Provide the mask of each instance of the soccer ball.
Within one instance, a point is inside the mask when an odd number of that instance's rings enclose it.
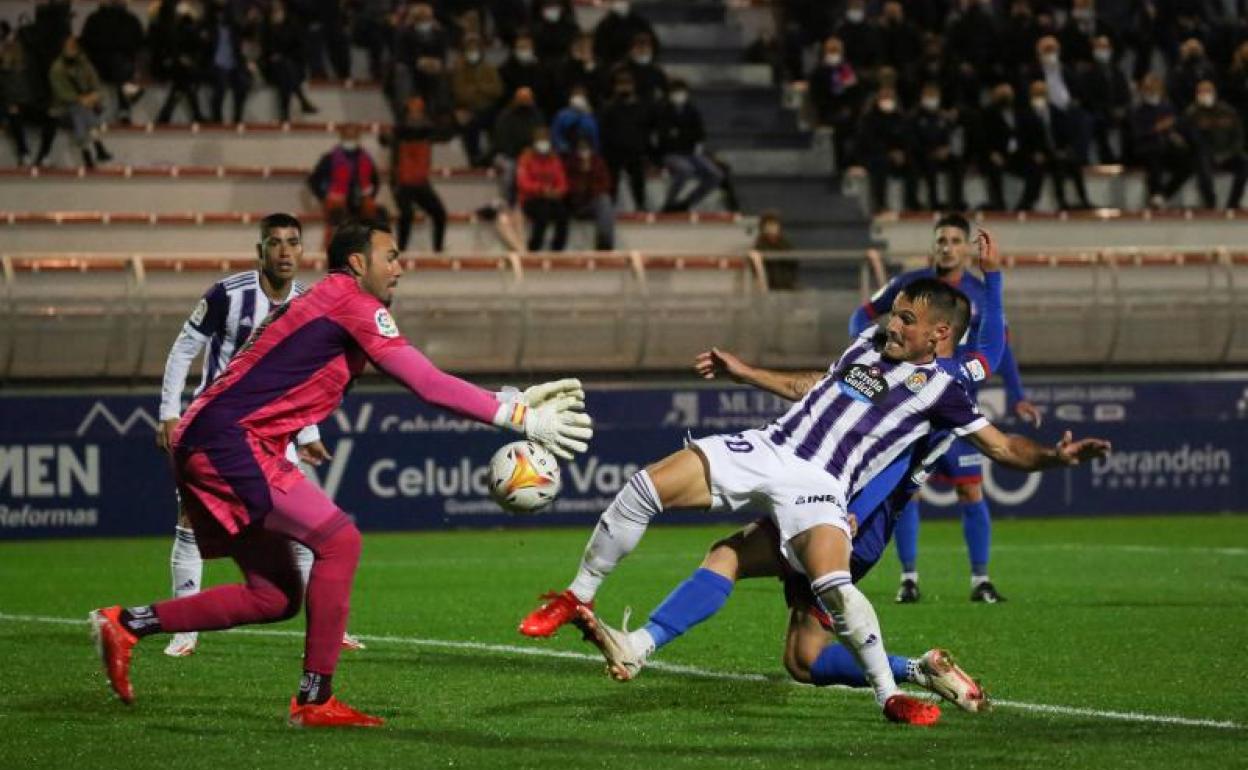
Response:
[[[490,495],[505,510],[515,513],[533,513],[548,505],[557,495],[561,488],[561,474],[556,458],[545,448],[531,441],[516,441],[501,447],[491,458],[489,467]]]

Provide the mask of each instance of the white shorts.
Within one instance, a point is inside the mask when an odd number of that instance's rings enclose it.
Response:
[[[806,572],[789,545],[790,539],[815,526],[824,524],[836,527],[852,537],[843,491],[837,481],[820,467],[797,457],[771,444],[760,429],[741,433],[716,435],[694,440],[693,444],[705,457],[709,466],[713,510],[748,511],[768,514],[775,523],[780,534],[782,555],[797,571]]]

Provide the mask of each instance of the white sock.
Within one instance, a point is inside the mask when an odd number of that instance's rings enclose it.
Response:
[[[868,599],[853,585],[849,571],[838,571],[825,574],[812,581],[812,590],[832,617],[837,636],[855,656],[873,689],[878,703],[882,706],[888,698],[899,691],[890,667],[876,613]]]
[[[171,554],[172,593],[175,599],[198,594],[202,583],[203,563],[193,529],[177,526],[175,530],[175,540]]]
[[[305,591],[307,587],[315,558],[313,552],[308,548],[302,544],[296,541],[291,541],[291,545],[297,567],[300,571]]]
[[[922,668],[922,658],[911,658],[907,660],[907,676],[909,681],[923,687],[927,687],[929,683],[929,678]]]
[[[977,587],[981,584],[987,582],[990,580],[989,576],[985,574],[986,575],[972,575],[970,579],[971,581],[971,586],[973,589]]]
[[[629,642],[633,649],[641,653],[643,657],[649,658],[655,649],[655,641],[649,632],[644,627],[629,632]]]
[[[918,571],[913,572],[903,572],[901,575],[901,579],[904,583],[904,581],[911,581],[917,584],[919,578]]]
[[[576,576],[569,588],[580,601],[588,603],[593,600],[602,582],[614,569],[618,563],[636,547],[652,518],[662,511],[659,496],[647,472],[643,469],[633,476],[602,515],[586,547]]]

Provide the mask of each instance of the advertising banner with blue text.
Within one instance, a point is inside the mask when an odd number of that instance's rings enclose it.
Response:
[[[686,438],[761,426],[783,414],[787,401],[740,387],[591,387],[588,405],[597,427],[589,453],[563,465],[563,492],[549,510],[528,517],[505,514],[486,495],[486,466],[495,449],[516,437],[434,409],[403,392],[356,390],[320,428],[334,458],[315,471],[318,483],[366,529],[421,529],[467,527],[516,527],[591,523],[636,469],[677,450]],[[1091,515],[1243,511],[1248,493],[1248,377],[1180,380],[1058,380],[1029,382],[1028,397],[1045,415],[1038,431],[1009,416],[1002,391],[990,388],[981,395],[981,408],[1002,427],[1053,443],[1064,430],[1111,439],[1113,456],[1070,469],[1033,476],[985,466],[984,486],[995,516]],[[85,535],[136,535],[166,533],[173,526],[177,504],[167,457],[154,445],[156,395],[74,395],[8,395],[0,397],[0,539]],[[952,490],[929,489],[924,515],[954,515]],[[685,522],[723,519],[711,514],[670,512],[664,519]]]

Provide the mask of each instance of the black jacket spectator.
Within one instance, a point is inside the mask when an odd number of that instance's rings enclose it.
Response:
[[[659,159],[669,154],[690,155],[694,153],[697,147],[705,141],[706,136],[702,116],[698,109],[690,103],[678,108],[666,100],[657,105],[654,118],[655,153]]]
[[[639,210],[646,210],[645,180],[645,164],[651,148],[652,113],[650,107],[638,99],[631,83],[626,80],[627,85],[617,84],[615,95],[604,107],[599,115],[599,122],[602,154],[612,174],[612,198],[617,199],[621,173],[627,173],[635,206]]]
[[[111,0],[105,4],[101,5],[86,18],[80,39],[84,50],[104,81],[117,86],[119,95],[121,85],[132,80],[135,74],[135,64],[144,42],[144,34],[141,22],[126,6],[124,0]]]
[[[1029,105],[1017,112],[1019,152],[1025,183],[1024,193],[1019,205],[1019,210],[1030,210],[1038,200],[1045,171],[1053,177],[1055,196],[1060,209],[1068,209],[1064,183],[1067,176],[1074,182],[1081,206],[1089,207],[1081,166],[1076,158],[1077,130],[1070,115],[1050,104],[1041,112]]]
[[[536,55],[541,62],[553,64],[561,62],[569,56],[572,43],[580,32],[574,16],[565,9],[561,0],[546,0],[536,9],[531,28]],[[553,18],[557,12],[558,16],[552,20],[548,15]]]
[[[881,89],[874,104],[864,112],[859,122],[854,144],[856,160],[868,170],[871,196],[875,212],[887,208],[887,181],[890,176],[900,176],[904,181],[905,209],[919,209],[913,159],[913,144],[908,122],[896,105],[895,96]]]
[[[890,0],[885,6],[879,30],[882,63],[891,66],[903,75],[912,72],[922,52],[922,33],[916,25],[904,16],[904,6],[896,0]]]
[[[1117,159],[1110,142],[1110,135],[1122,131],[1130,104],[1130,88],[1122,69],[1111,61],[1093,61],[1085,65],[1079,80],[1078,90],[1084,107],[1092,118],[1094,136],[1098,150],[1099,161],[1103,163],[1116,163]]]
[[[1219,80],[1215,67],[1205,54],[1203,45],[1189,39],[1184,45],[1180,60],[1171,70],[1168,77],[1166,90],[1177,110],[1182,112],[1193,102],[1197,84],[1203,80],[1210,80],[1217,84]]]
[[[653,40],[657,54],[658,40],[652,25],[630,8],[628,13],[622,15],[612,9],[602,18],[594,29],[593,42],[594,56],[601,66],[610,66],[622,60],[629,52],[637,35],[646,34]]]
[[[963,194],[964,161],[954,150],[954,135],[958,127],[952,112],[941,110],[939,92],[925,91],[920,105],[912,114],[909,119],[913,148],[913,161],[926,183],[929,209],[967,209]],[[938,174],[943,171],[947,176],[947,197],[941,198],[938,189]]]
[[[850,18],[851,14],[847,11],[846,16],[836,28],[833,33],[843,41],[846,57],[861,67],[872,67],[882,62],[884,51],[883,42],[878,29],[874,24],[866,20],[865,15],[855,20]]]
[[[1000,26],[996,17],[985,10],[979,2],[971,5],[951,23],[946,39],[945,52],[959,63],[969,64],[983,77],[995,78],[1000,76],[1001,72],[999,65]]]
[[[999,87],[991,102],[980,114],[970,146],[974,147],[979,153],[975,160],[986,181],[988,198],[987,205],[988,210],[1003,210],[1007,208],[1004,196],[1003,181],[1005,173],[1021,173],[1023,165],[1019,157],[1018,119],[1011,90],[1006,87]]]

